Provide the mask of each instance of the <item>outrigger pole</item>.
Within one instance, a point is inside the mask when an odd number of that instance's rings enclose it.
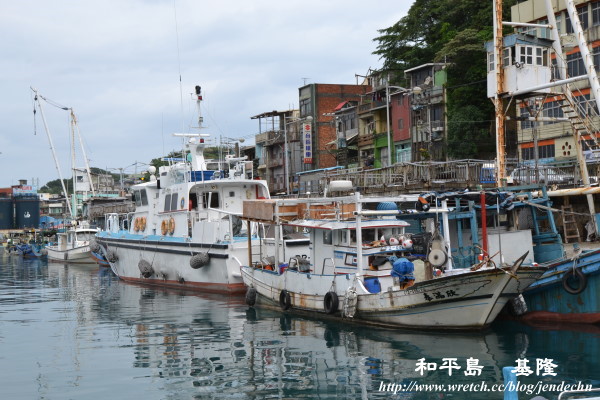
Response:
[[[29,88],[35,93],[34,101],[36,101],[38,105],[50,146],[53,156],[60,181],[65,197],[69,212],[72,218],[73,216],[73,211],[70,203],[68,200],[68,196],[67,192],[62,175],[58,159],[56,156],[55,149],[53,143],[47,123],[45,117],[41,103],[39,98],[46,100],[43,96],[39,95],[37,90],[32,87]]]

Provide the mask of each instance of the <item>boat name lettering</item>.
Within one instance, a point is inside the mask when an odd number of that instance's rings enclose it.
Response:
[[[424,298],[428,301],[436,300],[439,299],[443,299],[458,296],[458,294],[453,290],[447,290],[444,292],[440,291],[429,293],[423,293]]]

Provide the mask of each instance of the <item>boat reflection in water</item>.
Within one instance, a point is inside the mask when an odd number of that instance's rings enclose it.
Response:
[[[300,317],[273,310],[248,308],[241,297],[184,293],[166,289],[143,287],[119,281],[110,270],[89,265],[44,263],[31,260],[0,267],[0,279],[21,288],[1,295],[12,300],[0,302],[0,312],[4,312],[2,351],[7,359],[15,359],[13,369],[6,369],[6,381],[19,383],[7,394],[51,398],[65,397],[78,398],[84,392],[92,398],[105,398],[118,393],[121,398],[278,399],[378,399],[502,399],[502,393],[461,392],[441,393],[434,391],[393,394],[379,390],[382,384],[419,382],[425,384],[502,383],[502,367],[515,364],[515,359],[526,357],[535,365],[535,358],[553,358],[558,365],[556,377],[543,377],[544,382],[597,379],[600,365],[594,358],[600,351],[596,334],[566,331],[545,331],[503,321],[488,331],[471,333],[428,333],[383,329]],[[443,358],[455,358],[461,368],[450,377],[447,370],[426,371],[422,377],[414,368],[421,358],[441,366]],[[463,372],[469,357],[477,358],[483,368],[480,376],[465,376]],[[28,294],[28,300],[16,298],[17,293]],[[23,367],[37,362],[38,367],[32,370]],[[534,383],[543,379],[533,376],[527,380]]]

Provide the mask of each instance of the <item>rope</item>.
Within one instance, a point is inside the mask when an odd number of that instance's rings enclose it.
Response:
[[[589,217],[591,215],[589,213],[585,213],[571,212],[566,211],[553,208],[548,206],[544,206],[539,204],[533,203],[529,201],[524,200],[523,203],[531,206],[534,207],[548,211],[556,212],[564,214],[578,215],[585,216]]]

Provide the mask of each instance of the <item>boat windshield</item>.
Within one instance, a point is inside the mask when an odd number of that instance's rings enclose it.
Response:
[[[85,232],[78,232],[77,235],[77,240],[80,241],[89,241],[95,236],[95,232],[93,231],[87,231]]]

